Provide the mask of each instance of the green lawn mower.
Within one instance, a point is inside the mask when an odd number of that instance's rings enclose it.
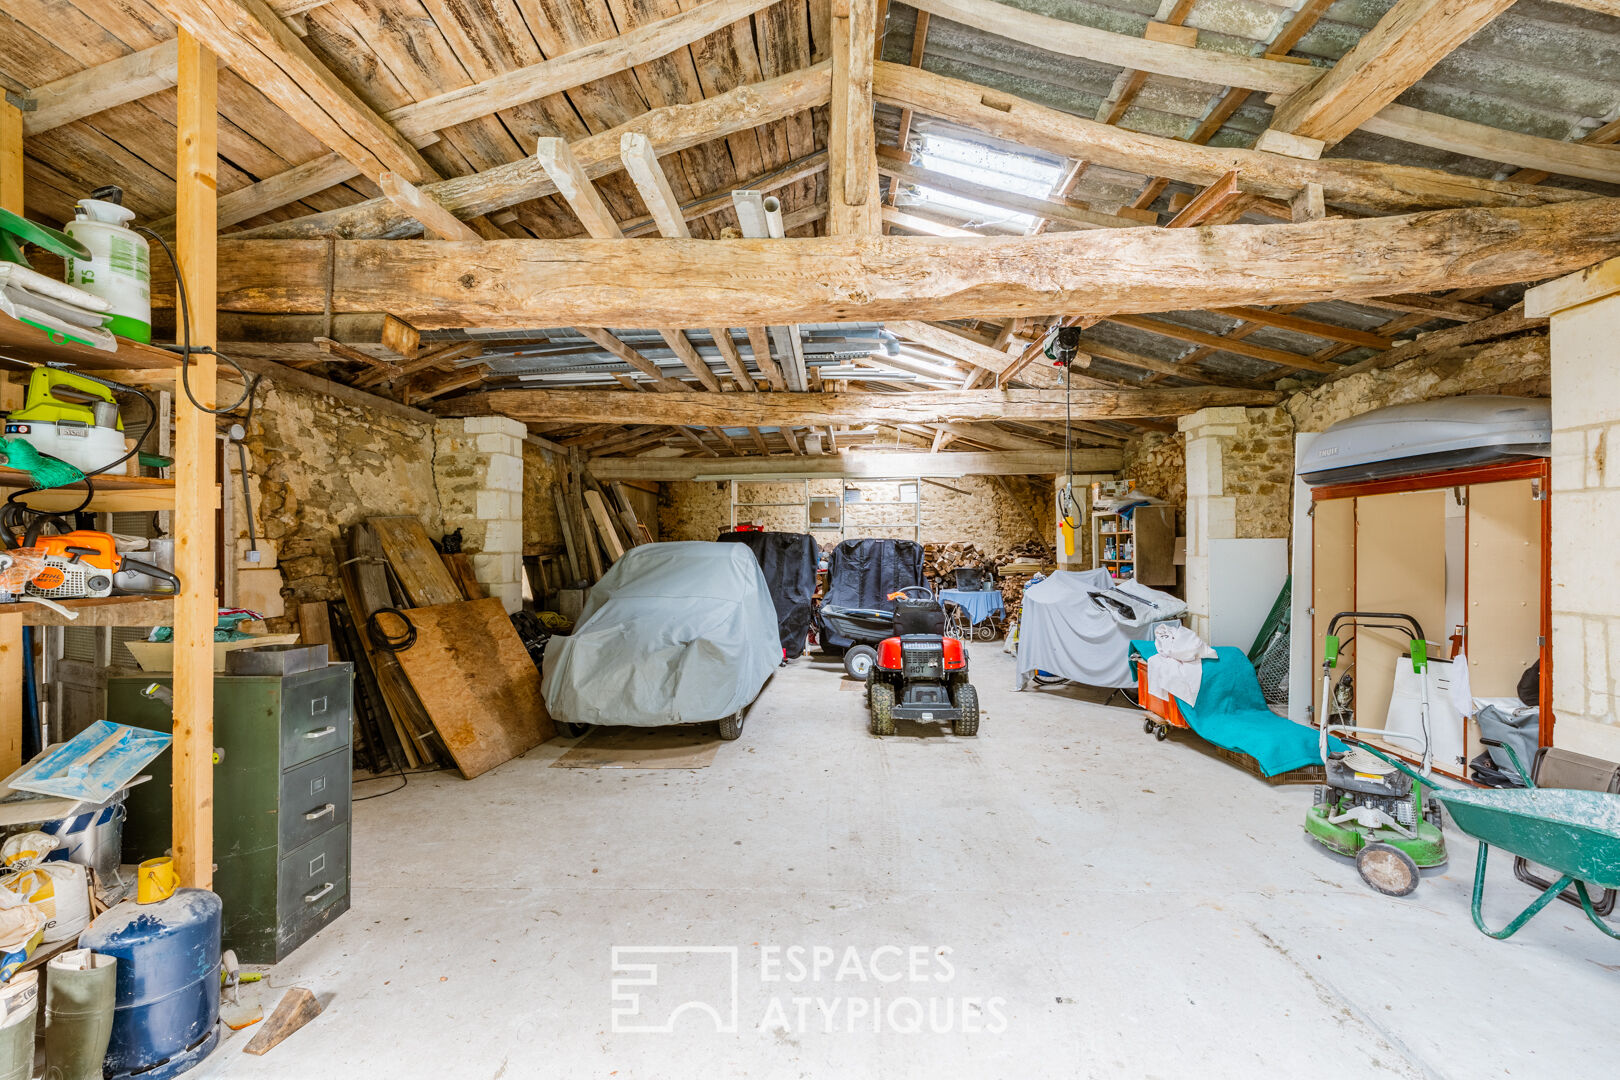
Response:
[[[1367,884],[1385,895],[1406,896],[1419,886],[1420,870],[1447,862],[1440,806],[1429,786],[1366,750],[1329,738],[1333,733],[1359,733],[1421,745],[1423,778],[1431,773],[1430,707],[1427,679],[1427,645],[1420,624],[1410,614],[1348,611],[1335,614],[1329,622],[1324,645],[1319,743],[1326,776],[1303,823],[1307,834],[1332,851],[1355,858],[1358,871]],[[1410,637],[1410,661],[1419,677],[1421,736],[1356,726],[1350,711],[1348,673],[1336,688],[1332,677],[1352,636],[1341,640],[1341,628],[1397,630]]]

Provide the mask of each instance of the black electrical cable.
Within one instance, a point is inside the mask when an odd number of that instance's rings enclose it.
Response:
[[[365,625],[368,638],[374,647],[382,651],[393,653],[404,651],[412,647],[417,640],[418,632],[411,620],[399,609],[391,607],[382,607],[374,611],[367,617]],[[396,617],[404,623],[405,629],[401,634],[390,636],[382,626],[378,617],[385,614]]]
[[[360,797],[352,797],[350,801],[355,803],[381,797],[392,794],[404,789],[408,784],[408,778],[403,769],[397,769],[391,774],[385,774],[354,781],[356,783],[361,783],[398,777],[400,782],[395,786],[387,790]]]
[[[231,414],[246,403],[251,416],[252,401],[259,379],[248,374],[237,361],[207,346],[192,347],[189,329],[189,297],[177,259],[166,240],[158,233],[148,227],[136,225],[134,230],[155,239],[162,248],[174,272],[180,309],[178,316],[182,339],[180,345],[166,347],[181,354],[181,385],[186,396],[192,405],[200,411],[214,415]],[[211,353],[235,370],[244,383],[242,395],[228,407],[214,408],[203,405],[195,396],[189,384],[189,360],[192,353]]]

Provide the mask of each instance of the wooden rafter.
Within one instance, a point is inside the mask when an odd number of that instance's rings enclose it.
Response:
[[[673,392],[686,389],[679,381],[668,379],[656,365],[636,350],[619,339],[605,328],[594,326],[576,326],[578,332],[630,366],[648,377],[654,389],[667,392]]]
[[[958,80],[899,65],[879,63],[874,91],[878,99],[894,105],[905,105],[1012,142],[1137,173],[1164,176],[1205,187],[1232,171],[1239,173],[1244,191],[1286,200],[1309,183],[1320,183],[1329,199],[1389,212],[1468,205],[1531,205],[1582,198],[1582,193],[1461,176],[1430,169],[1343,159],[1306,160],[1253,150],[1209,147],[1128,131]]]
[[[620,142],[624,133],[645,133],[659,154],[669,154],[794,115],[827,102],[830,89],[830,67],[824,63],[760,83],[746,84],[697,102],[655,108],[612,128],[569,144],[587,174],[595,180],[621,169]],[[532,160],[525,159],[423,187],[423,191],[460,218],[475,217],[555,193],[555,188]],[[262,238],[288,238],[342,236],[383,238],[411,236],[420,229],[416,222],[383,197],[339,209],[262,226],[237,235]]]
[[[1116,33],[1029,12],[992,0],[918,0],[919,7],[941,17],[1048,51],[1203,84],[1230,87],[1218,108],[1235,109],[1252,92],[1292,94],[1316,80],[1320,71],[1314,67],[1268,57],[1253,57]],[[1566,157],[1569,144],[1555,139],[1496,139],[1497,130],[1478,125],[1460,125],[1445,116],[1392,109],[1377,114],[1381,133],[1418,145],[1435,145],[1491,160],[1503,160],[1528,167],[1555,163]],[[1321,14],[1312,2],[1301,9],[1282,33],[1287,36],[1297,24],[1307,27]],[[896,101],[899,106],[930,112],[911,101]],[[1507,0],[1484,0],[1484,6],[1501,6]],[[1472,143],[1470,150],[1457,148],[1464,138]],[[1465,7],[1471,0],[1444,0]],[[1437,143],[1435,131],[1443,132],[1443,142]],[[1510,151],[1515,157],[1494,156]]]
[[[919,452],[833,453],[806,460],[780,457],[686,458],[632,458],[592,457],[586,467],[601,481],[633,479],[677,482],[702,476],[731,475],[739,478],[788,476],[797,477],[857,478],[986,475],[1051,475],[1064,470],[1064,452],[1060,449],[1049,449],[941,455]],[[1118,449],[1084,449],[1075,451],[1075,471],[1112,472],[1119,470],[1123,457]]]
[[[412,182],[433,181],[439,176],[410,143],[331,72],[262,0],[153,0],[158,8],[226,60],[233,68],[292,117],[302,127],[373,180],[388,170]]]
[[[1334,66],[1310,84],[1292,93],[1273,113],[1272,128],[1334,144],[1374,116],[1427,73],[1437,63],[1512,4],[1514,0],[1399,0]]]

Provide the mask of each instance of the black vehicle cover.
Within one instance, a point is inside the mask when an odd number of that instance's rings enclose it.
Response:
[[[895,603],[887,599],[888,594],[906,586],[914,586],[923,584],[923,547],[914,541],[883,539],[845,540],[835,548],[829,559],[827,592],[822,603],[843,607],[894,609]],[[825,624],[817,622],[822,643],[837,649],[847,648],[854,642],[829,631]]]
[[[818,550],[814,537],[809,534],[760,531],[723,532],[718,541],[743,544],[753,552],[766,579],[777,615],[781,642],[787,658],[795,658],[803,653],[812,616],[812,599],[815,591]]]

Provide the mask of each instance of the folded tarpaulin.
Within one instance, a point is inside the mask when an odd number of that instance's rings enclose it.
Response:
[[[742,544],[753,552],[761,567],[776,610],[781,643],[785,656],[792,658],[803,654],[811,621],[819,551],[814,537],[809,534],[765,531],[738,531],[721,534],[718,541]]]
[[[1202,660],[1202,678],[1196,706],[1176,698],[1179,712],[1194,732],[1211,744],[1252,757],[1266,777],[1321,763],[1317,730],[1275,714],[1267,705],[1254,668],[1240,647],[1218,646],[1215,658]],[[1153,641],[1133,640],[1130,645],[1131,652],[1148,659],[1157,653]],[[1331,751],[1346,749],[1341,740],[1330,738]]]
[[[736,713],[753,701],[782,659],[775,609],[757,559],[740,545],[697,541],[648,544],[629,549],[591,590],[572,635],[552,637],[545,654],[542,690],[550,715],[568,723],[652,727],[718,720]]]
[[[827,590],[823,603],[841,607],[893,610],[894,602],[887,599],[888,594],[907,586],[922,585],[923,548],[914,541],[883,539],[845,540],[836,547],[829,558]],[[837,648],[847,648],[854,642],[829,631],[825,625],[818,622],[822,643]]]
[[[1059,571],[1025,589],[1019,623],[1015,686],[1022,688],[1026,675],[1039,671],[1087,685],[1112,688],[1134,686],[1136,677],[1127,659],[1131,639],[1142,635],[1141,625],[1121,623],[1118,609],[1095,602],[1091,593],[1115,595],[1115,583],[1109,571],[1101,568],[1087,571]],[[1180,608],[1164,607],[1166,620],[1185,610],[1185,604],[1173,597]]]

